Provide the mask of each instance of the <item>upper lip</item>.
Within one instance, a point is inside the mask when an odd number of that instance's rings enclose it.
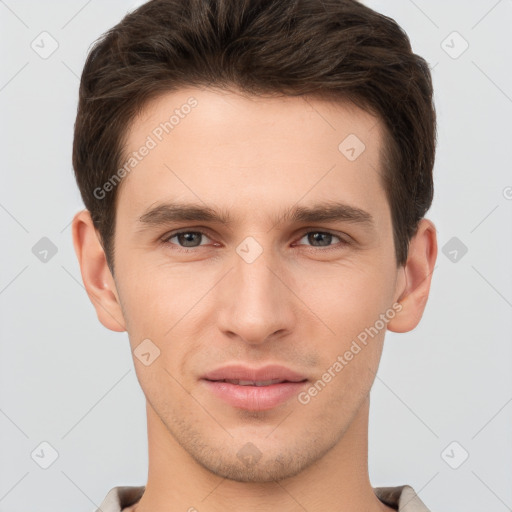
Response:
[[[275,380],[278,379],[282,381],[300,382],[308,379],[304,376],[290,369],[280,365],[269,365],[258,368],[252,368],[240,365],[228,365],[216,369],[209,372],[202,377],[204,379],[214,381],[228,380],[261,381]]]

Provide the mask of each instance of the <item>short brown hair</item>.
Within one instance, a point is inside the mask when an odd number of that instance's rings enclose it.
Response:
[[[410,241],[433,199],[433,170],[436,140],[436,119],[430,70],[425,60],[412,52],[409,38],[394,20],[376,12],[354,0],[151,0],[128,14],[95,42],[86,60],[81,79],[73,145],[73,167],[82,198],[99,233],[110,269],[114,271],[114,240],[117,186],[102,199],[94,192],[111,178],[122,164],[123,141],[130,123],[149,101],[166,92],[189,86],[232,88],[247,94],[260,95],[276,93],[292,96],[304,95],[349,100],[382,120],[385,128],[385,150],[383,156],[383,185],[390,205],[397,265],[405,265]]]

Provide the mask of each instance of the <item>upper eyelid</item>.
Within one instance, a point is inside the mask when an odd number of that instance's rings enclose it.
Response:
[[[160,238],[164,241],[168,241],[171,238],[183,233],[200,233],[209,238],[213,238],[211,236],[206,230],[196,228],[194,229],[183,229],[175,231],[172,231],[164,235]]]
[[[342,243],[348,243],[351,241],[346,239],[346,237],[352,238],[346,235],[339,234],[332,230],[327,229],[315,228],[304,228],[300,233],[300,235],[297,240],[299,241],[305,236],[310,233],[323,233],[330,234],[340,239]],[[185,233],[200,233],[205,236],[211,239],[213,237],[207,232],[209,231],[202,228],[182,228],[164,235],[161,239],[164,242],[168,242],[172,238],[180,234]]]

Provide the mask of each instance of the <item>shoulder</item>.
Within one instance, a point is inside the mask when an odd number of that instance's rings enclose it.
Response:
[[[145,486],[117,486],[110,489],[100,506],[96,512],[126,512],[130,510],[130,507],[140,500],[145,489]]]
[[[416,512],[430,512],[430,511],[418,496],[412,487],[408,485],[400,485],[402,486],[388,487],[378,487],[374,488],[374,491],[379,500],[389,506],[394,508],[399,511]]]

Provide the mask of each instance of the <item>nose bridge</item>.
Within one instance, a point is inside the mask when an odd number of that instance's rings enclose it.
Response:
[[[254,344],[265,342],[270,336],[278,331],[287,331],[293,324],[293,313],[286,287],[276,275],[280,266],[276,255],[271,248],[264,247],[254,237],[247,237],[236,249],[236,253],[233,258],[233,268],[226,283],[219,315],[219,327],[226,333],[236,334],[245,341]]]

